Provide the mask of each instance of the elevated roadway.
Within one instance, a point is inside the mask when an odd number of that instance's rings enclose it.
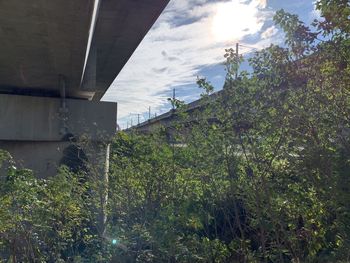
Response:
[[[11,0],[9,1],[0,1],[0,147],[9,151],[19,163],[38,172],[42,176],[54,174],[56,169],[67,156],[63,156],[68,148],[82,136],[86,135],[96,142],[107,140],[116,131],[117,104],[99,101],[166,6],[169,0]]]

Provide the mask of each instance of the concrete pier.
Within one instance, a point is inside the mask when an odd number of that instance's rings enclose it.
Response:
[[[64,164],[72,166],[79,165],[79,154],[86,155],[75,148],[78,140],[81,138],[85,138],[96,144],[100,142],[107,141],[115,134],[116,126],[117,104],[108,102],[93,102],[84,100],[70,99],[66,99],[66,108],[63,114],[61,99],[57,98],[49,98],[0,94],[0,148],[7,150],[19,164],[26,168],[32,169],[42,176],[54,174],[60,164]]]
[[[54,175],[59,164],[79,167],[79,158],[92,160],[97,154],[99,143],[107,145],[109,138],[116,132],[116,122],[117,104],[104,102],[100,100],[170,0],[52,0],[48,1],[26,0],[12,0],[10,1],[0,1],[0,147],[10,152],[16,161],[25,167],[32,169],[40,176]],[[94,146],[89,150],[80,148],[75,145],[82,137],[90,140]]]

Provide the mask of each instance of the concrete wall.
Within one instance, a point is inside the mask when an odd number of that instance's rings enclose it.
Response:
[[[33,170],[40,177],[44,177],[51,176],[55,175],[59,166],[64,155],[65,149],[69,147],[70,143],[68,142],[52,142],[46,141],[46,142],[6,141],[0,141],[0,148],[9,152],[16,162],[16,166],[20,168],[24,168]]]
[[[25,96],[7,95],[0,95],[0,140],[25,141],[61,141],[65,135],[61,133],[62,123],[62,113],[60,113],[61,104],[61,100],[57,98],[49,98]],[[116,124],[117,104],[109,102],[94,102],[83,100],[66,99],[66,114],[67,122],[66,124],[68,132],[77,136],[88,134],[92,140],[100,140],[102,136],[112,136],[116,130]]]
[[[43,177],[54,175],[61,164],[65,164],[74,168],[80,167],[85,159],[90,158],[96,158],[99,153],[91,154],[91,150],[86,149],[86,152],[90,151],[87,155],[76,147],[77,141],[82,137],[86,137],[96,145],[100,143],[103,144],[109,140],[116,133],[116,126],[117,104],[108,102],[93,102],[82,100],[74,100],[70,99],[66,100],[66,110],[63,114],[60,98],[49,98],[25,96],[7,95],[0,94],[0,148],[9,151],[19,166],[34,170],[39,177]]]

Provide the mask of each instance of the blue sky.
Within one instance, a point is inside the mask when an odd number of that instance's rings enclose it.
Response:
[[[319,15],[314,9],[314,0],[190,0],[170,0],[169,4],[106,93],[102,100],[118,102],[118,123],[124,129],[129,122],[137,123],[137,114],[141,114],[140,121],[147,120],[149,106],[151,106],[152,115],[164,113],[171,108],[167,99],[172,93],[172,89],[176,88],[176,94],[179,99],[190,102],[198,98],[201,91],[197,88],[196,83],[197,76],[206,77],[214,86],[216,91],[222,88],[225,73],[223,64],[225,48],[234,47],[236,42],[259,50],[272,44],[283,44],[283,34],[280,29],[274,26],[272,19],[274,12],[282,8],[289,12],[299,15],[301,20],[308,24]],[[246,58],[253,49],[241,47],[240,51]]]

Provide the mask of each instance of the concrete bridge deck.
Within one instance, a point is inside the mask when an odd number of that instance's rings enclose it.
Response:
[[[106,91],[165,7],[168,0],[53,0],[49,1],[27,0],[0,1],[0,93],[12,94],[41,95],[59,97],[58,76],[63,75],[67,81],[66,97],[99,100]]]
[[[0,1],[0,148],[5,148],[19,161],[43,175],[55,172],[51,168],[59,165],[65,150],[71,143],[67,138],[78,137],[86,133],[93,141],[106,140],[116,131],[116,121],[117,107],[116,103],[98,102],[114,80],[167,4],[169,0],[52,0],[48,1],[38,0],[11,0],[9,1]],[[105,140],[96,134],[106,134]]]

